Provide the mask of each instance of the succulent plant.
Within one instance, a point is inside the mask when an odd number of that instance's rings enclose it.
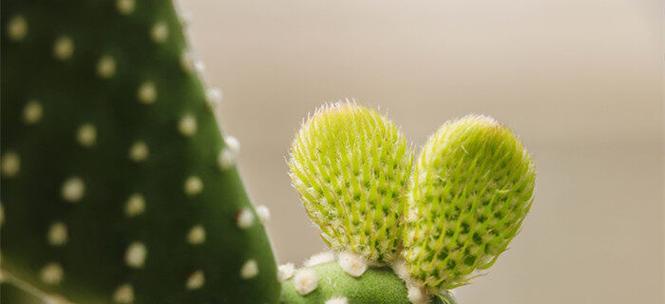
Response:
[[[234,165],[239,142],[219,130],[214,111],[218,94],[206,88],[199,74],[201,65],[192,59],[175,7],[168,1],[6,0],[0,12],[2,44],[0,171],[0,217],[2,260],[0,267],[0,302],[15,303],[258,303],[393,304],[455,303],[449,290],[468,283],[475,274],[490,267],[518,232],[532,202],[536,174],[529,154],[511,131],[487,116],[469,116],[444,124],[427,142],[414,162],[414,151],[398,127],[381,113],[350,102],[325,105],[304,122],[293,143],[289,160],[290,176],[306,210],[332,251],[313,256],[298,270],[292,263],[279,267],[279,284],[274,259],[262,222],[268,211],[251,206]]]
[[[261,221],[249,201],[233,164],[238,144],[231,136],[221,136],[204,83],[199,78],[174,7],[169,1],[39,1],[7,0],[2,3],[1,21],[2,27],[2,104],[1,169],[2,279],[14,287],[2,284],[2,303],[20,303],[21,292],[39,299],[67,303],[275,303],[279,292],[273,255]]]
[[[321,229],[321,236],[332,249],[339,251],[348,251],[359,255],[373,263],[389,262],[396,258],[401,230],[401,220],[406,204],[407,179],[411,171],[412,153],[404,137],[395,124],[375,111],[349,103],[338,103],[322,107],[304,123],[293,142],[289,164],[293,184],[300,194],[308,215]]]
[[[466,284],[473,271],[487,269],[492,265],[518,232],[532,202],[535,179],[535,171],[530,157],[523,146],[509,130],[490,117],[472,115],[443,125],[426,143],[417,159],[410,185],[407,224],[405,231],[403,255],[413,279],[433,293]]]
[[[472,115],[444,124],[423,147],[412,170],[411,151],[395,125],[375,111],[348,102],[323,107],[305,122],[294,141],[289,162],[293,184],[300,194],[309,216],[321,229],[322,237],[336,253],[318,263],[307,262],[297,273],[292,265],[279,267],[283,286],[282,303],[366,303],[455,303],[448,290],[467,284],[473,273],[490,267],[517,233],[531,205],[535,180],[535,171],[529,155],[512,132],[489,117]]]

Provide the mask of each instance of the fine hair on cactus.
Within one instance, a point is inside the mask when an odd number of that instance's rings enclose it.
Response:
[[[402,218],[406,202],[407,179],[411,171],[412,152],[403,135],[394,123],[377,112],[350,102],[325,105],[320,108],[304,122],[293,143],[289,163],[293,185],[299,192],[309,216],[321,229],[322,237],[332,249],[355,253],[374,263],[387,263],[397,258]]]
[[[433,293],[441,289],[451,289],[467,283],[470,275],[475,271],[489,268],[496,260],[519,230],[521,224],[531,205],[535,180],[535,173],[532,161],[524,148],[510,130],[489,117],[471,115],[445,124],[428,140],[417,158],[410,184],[407,223],[404,239],[404,257],[413,278]]]
[[[446,123],[432,135],[414,160],[412,150],[395,124],[379,113],[354,103],[342,102],[323,106],[305,120],[292,145],[289,166],[294,187],[299,192],[308,215],[319,227],[324,240],[336,254],[336,260],[317,264],[306,262],[298,273],[291,264],[280,277],[284,282],[282,303],[321,303],[325,298],[342,295],[361,303],[455,303],[450,290],[468,283],[474,274],[491,267],[518,232],[532,202],[536,172],[530,157],[521,143],[511,131],[488,116],[471,115]],[[390,286],[396,280],[402,288],[385,300],[373,290],[376,285]],[[329,291],[328,283],[338,287],[333,292]],[[291,279],[293,272],[302,274]],[[318,255],[309,260],[321,260]],[[383,300],[372,302],[367,298]]]

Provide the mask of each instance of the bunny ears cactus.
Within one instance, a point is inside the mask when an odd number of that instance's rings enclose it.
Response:
[[[412,169],[414,153],[395,124],[375,111],[348,102],[324,106],[306,120],[293,143],[289,163],[293,185],[300,194],[309,216],[320,228],[324,241],[341,256],[351,254],[360,260],[379,267],[390,265],[406,284],[406,294],[393,302],[398,304],[406,298],[413,303],[428,303],[430,294],[449,302],[448,290],[466,284],[476,272],[490,267],[517,233],[531,205],[535,181],[533,162],[523,146],[510,130],[486,116],[470,115],[443,125],[424,145]],[[363,276],[346,270],[340,257],[338,266],[354,277]],[[368,269],[370,276],[383,268]],[[360,303],[366,303],[361,296],[355,295]],[[290,295],[287,303],[297,296]],[[299,293],[306,299],[308,293]],[[337,276],[329,280],[342,280]],[[287,290],[292,282],[286,282]]]
[[[293,184],[300,193],[305,207],[310,217],[321,229],[323,238],[330,247],[339,251],[347,250],[362,256],[372,262],[386,263],[395,259],[400,241],[393,236],[401,234],[401,219],[404,208],[408,177],[411,171],[412,153],[404,137],[395,125],[377,112],[348,103],[323,106],[305,122],[294,141],[289,165]]]

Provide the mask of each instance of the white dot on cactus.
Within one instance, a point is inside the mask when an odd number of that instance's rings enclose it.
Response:
[[[56,285],[60,283],[63,279],[64,273],[63,269],[60,264],[56,263],[49,263],[41,269],[40,274],[40,278],[43,283],[50,285]]]
[[[226,135],[224,139],[225,144],[227,149],[228,149],[232,151],[237,154],[239,152],[240,146],[240,144],[236,137],[230,135]]]
[[[336,298],[332,298],[326,301],[325,304],[347,304],[349,303],[347,298],[345,297],[334,297]]]
[[[66,180],[62,185],[61,194],[63,199],[68,202],[75,203],[81,200],[84,194],[85,190],[85,185],[82,179],[78,177],[71,177]]]
[[[267,223],[265,222],[269,221],[271,215],[268,207],[264,205],[260,205],[256,207],[256,212],[259,218],[262,223]]]
[[[116,8],[120,14],[124,15],[128,15],[132,13],[134,11],[135,7],[135,1],[133,0],[117,0],[116,3]]]
[[[237,215],[237,226],[241,229],[246,229],[252,226],[255,220],[255,217],[251,210],[247,208],[242,208]]]
[[[308,267],[310,267],[335,261],[336,257],[334,253],[330,251],[325,251],[327,252],[322,252],[314,255],[307,259],[303,264],[303,266]]]
[[[18,15],[11,18],[7,26],[7,33],[10,39],[15,41],[19,41],[23,39],[27,35],[28,29],[28,24],[23,16]]]
[[[58,294],[49,294],[51,295],[46,295],[44,299],[44,304],[71,304],[73,303],[63,296]]]
[[[206,97],[209,103],[215,108],[219,107],[220,104],[222,99],[222,93],[220,89],[216,88],[209,88],[206,93]]]
[[[157,97],[157,92],[154,83],[150,81],[146,81],[140,85],[137,92],[137,96],[139,101],[144,104],[150,104],[154,103]]]
[[[230,168],[235,164],[237,155],[231,151],[225,148],[220,151],[218,158],[218,164],[221,170],[226,170]]]
[[[14,152],[8,151],[3,154],[1,160],[0,168],[3,176],[7,177],[11,177],[15,176],[20,170],[20,158],[18,154]]]
[[[97,66],[97,75],[102,78],[106,79],[110,78],[114,76],[116,71],[116,63],[114,58],[109,55],[103,55],[99,60]]]
[[[278,281],[283,282],[289,279],[294,275],[295,271],[295,267],[293,263],[289,263],[281,265],[278,268]]]
[[[413,304],[424,304],[428,303],[428,298],[427,294],[423,289],[416,286],[409,286],[407,292],[407,297],[409,301]]]
[[[115,303],[122,304],[130,304],[134,302],[134,291],[132,285],[128,284],[123,284],[116,289],[113,295],[113,300]]]
[[[26,104],[23,110],[23,120],[27,125],[38,123],[42,117],[43,113],[43,108],[40,102],[36,100],[29,100]]]
[[[205,65],[201,60],[195,59],[193,62],[194,69],[198,72],[196,73],[203,73],[205,70]]]
[[[199,245],[205,242],[206,236],[206,232],[202,225],[197,225],[193,227],[192,227],[188,233],[187,238],[188,243],[192,244],[193,245]]]
[[[204,271],[198,270],[190,275],[187,280],[186,284],[186,288],[189,290],[193,290],[201,288],[205,283],[205,276],[203,272]]]
[[[81,145],[85,147],[89,147],[94,145],[96,141],[96,135],[97,135],[95,126],[91,124],[87,123],[81,125],[78,130],[77,133],[77,140]]]
[[[314,270],[310,269],[302,269],[298,271],[294,276],[293,281],[294,287],[297,293],[304,296],[312,292],[318,287],[318,283],[319,279],[317,275]]]
[[[157,22],[152,26],[150,34],[152,40],[157,43],[161,43],[165,42],[168,38],[169,34],[169,30],[167,24],[164,22]]]
[[[362,275],[367,269],[367,263],[364,258],[350,252],[340,252],[338,259],[338,263],[343,270],[348,274],[354,277],[358,277]]]
[[[187,195],[190,196],[196,195],[200,193],[203,189],[203,183],[201,179],[197,176],[191,176],[186,179],[184,186],[184,190]]]
[[[131,195],[130,196],[125,205],[125,214],[129,217],[133,217],[139,215],[143,213],[145,209],[145,200],[142,194],[135,193]]]
[[[146,160],[149,155],[149,149],[146,143],[142,141],[137,141],[130,147],[129,154],[129,158],[134,161],[136,162],[140,162]]]
[[[178,124],[178,129],[181,134],[187,137],[191,136],[195,134],[197,130],[197,122],[194,116],[190,114],[185,114],[180,120]]]
[[[230,168],[235,164],[240,148],[240,144],[238,140],[233,136],[227,135],[224,140],[225,142],[225,146],[220,153],[218,157],[218,164],[223,171]]]
[[[74,51],[74,44],[71,38],[67,36],[60,36],[55,42],[53,48],[53,53],[55,58],[59,60],[65,60],[70,59]]]
[[[143,243],[139,242],[135,242],[130,244],[127,249],[125,255],[125,261],[128,266],[135,268],[143,268],[147,254],[147,248]]]
[[[68,237],[68,232],[67,227],[64,223],[60,222],[54,222],[50,227],[47,234],[48,243],[53,246],[61,246],[67,243]]]
[[[255,260],[251,259],[247,261],[246,261],[241,268],[240,273],[241,278],[244,279],[249,279],[253,278],[257,276],[259,271],[257,262]]]

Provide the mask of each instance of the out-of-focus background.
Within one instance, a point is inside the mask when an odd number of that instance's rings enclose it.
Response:
[[[472,285],[456,290],[461,304],[634,303],[665,303],[664,196],[663,42],[664,4],[659,0],[555,0],[505,1],[475,0],[398,1],[390,0],[219,0],[187,0],[181,4],[192,17],[189,29],[193,44],[206,65],[207,83],[223,88],[222,125],[241,141],[240,169],[254,202],[271,207],[272,220],[268,225],[279,262],[299,262],[325,248],[289,183],[285,161],[291,140],[303,117],[322,103],[352,96],[367,106],[379,107],[400,125],[413,143],[420,146],[443,121],[469,113],[488,113],[516,130],[535,158],[538,174],[535,204],[521,234],[487,275],[476,279]]]

